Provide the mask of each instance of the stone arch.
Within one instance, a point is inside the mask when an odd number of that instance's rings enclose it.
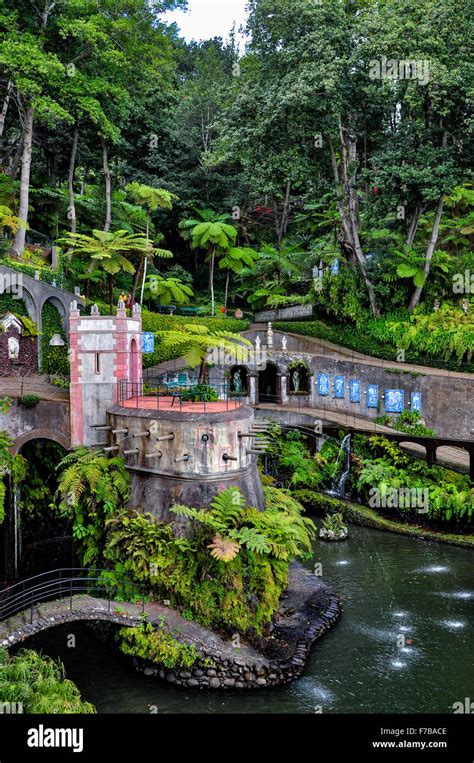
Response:
[[[54,430],[46,428],[41,428],[26,432],[18,437],[14,442],[10,450],[13,455],[18,454],[23,446],[27,443],[33,440],[50,440],[62,446],[65,450],[69,450],[71,446],[70,441],[70,437],[66,434],[58,430]]]
[[[19,289],[12,289],[11,285],[7,286],[0,280],[0,296],[3,294],[10,294],[13,296],[18,296],[20,300],[24,301],[30,319],[37,323],[38,327],[40,326],[41,315],[38,309],[38,304],[33,294],[23,283]],[[5,278],[5,275],[10,276],[10,274],[2,274]]]
[[[61,322],[64,330],[67,334],[68,310],[62,299],[61,299],[56,296],[52,295],[48,295],[41,303],[41,313],[42,313],[44,306],[48,303],[53,305],[58,311],[61,318]]]
[[[279,368],[274,362],[267,362],[265,368],[258,372],[258,401],[260,402],[281,403],[281,373]]]

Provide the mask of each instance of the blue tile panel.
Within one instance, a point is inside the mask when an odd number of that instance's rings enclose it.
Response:
[[[379,390],[378,385],[373,384],[369,384],[366,386],[367,408],[378,408],[378,400]]]
[[[411,395],[411,410],[413,411],[417,411],[421,412],[422,408],[422,393],[420,392],[412,392]]]
[[[337,375],[334,378],[334,397],[343,399],[345,396],[345,377]]]
[[[329,387],[330,389],[329,380],[329,374],[323,373],[318,373],[318,394],[321,396],[325,396],[329,395]]]
[[[350,401],[356,403],[360,403],[361,399],[361,384],[359,380],[350,380],[349,384],[350,390]]]
[[[386,412],[401,413],[404,409],[404,391],[400,389],[385,389],[385,408]]]

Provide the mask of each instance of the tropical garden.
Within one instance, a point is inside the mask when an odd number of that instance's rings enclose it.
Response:
[[[157,313],[164,313],[159,328],[177,328],[177,312],[187,317],[186,326],[211,315],[232,331],[234,310],[242,311],[241,329],[257,308],[302,304],[313,305],[313,320],[280,328],[329,339],[379,357],[394,358],[403,350],[406,360],[470,369],[474,344],[472,301],[474,192],[472,182],[469,91],[472,80],[462,6],[450,0],[441,8],[432,0],[417,3],[308,3],[303,0],[254,0],[250,2],[245,52],[241,51],[234,37],[185,44],[175,25],[162,22],[162,12],[185,4],[175,0],[150,5],[144,1],[48,3],[42,14],[27,0],[4,3],[1,21],[0,83],[2,87],[0,200],[1,256],[12,268],[73,287],[109,312],[122,294],[143,303],[145,330],[157,330]],[[376,77],[373,63],[384,57],[426,63],[429,76]],[[168,343],[152,362],[174,352]],[[58,248],[52,269],[51,247]]]
[[[155,351],[144,357],[145,366],[184,356],[206,390],[208,348],[213,345],[231,353],[258,310],[305,306],[311,319],[273,322],[276,329],[324,339],[374,357],[474,372],[474,188],[472,170],[472,62],[466,25],[470,9],[466,0],[351,0],[249,0],[245,47],[239,45],[236,29],[229,37],[187,43],[162,14],[186,6],[185,0],[47,0],[39,7],[30,0],[4,0],[0,13],[0,265],[81,294],[88,310],[95,303],[104,315],[116,311],[118,300],[141,304],[144,330],[155,334]],[[371,501],[371,491],[405,488],[429,494],[426,514],[407,506],[378,506],[369,519],[379,527],[394,521],[413,533],[472,537],[474,493],[468,476],[414,458],[382,435],[354,438],[345,502],[328,496],[342,470],[341,441],[329,438],[317,453],[301,431],[270,428],[271,446],[259,465],[267,502],[264,513],[246,504],[236,487],[219,492],[208,510],[176,504],[171,513],[191,530],[183,537],[139,507],[129,507],[130,476],[122,459],[84,448],[66,454],[56,447],[11,455],[11,440],[0,430],[0,526],[4,520],[7,490],[22,484],[20,510],[26,518],[53,517],[71,531],[80,566],[101,569],[101,584],[115,596],[132,600],[138,584],[149,600],[166,600],[185,617],[229,637],[236,634],[252,641],[269,638],[293,560],[306,561],[312,556],[316,527],[306,514],[324,513],[326,529],[337,528]],[[1,701],[22,703],[28,712],[93,712],[58,663],[27,649],[12,656],[0,650]],[[171,666],[192,667],[196,652],[145,622],[140,627],[120,630],[117,639],[123,654]],[[41,373],[57,376],[52,382],[67,388],[69,371],[67,339],[58,309],[48,302],[42,309]],[[0,317],[9,310],[19,317],[27,335],[39,334],[24,300],[0,293]],[[407,433],[435,436],[416,413],[378,421]],[[388,59],[405,63],[403,72],[388,74],[379,65]],[[1,397],[0,412],[7,413],[11,400]],[[63,340],[62,346],[50,345],[55,334]]]

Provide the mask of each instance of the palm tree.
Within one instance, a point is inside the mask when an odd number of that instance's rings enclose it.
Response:
[[[136,204],[145,208],[147,216],[146,225],[146,238],[149,239],[151,214],[159,209],[172,209],[173,201],[179,199],[176,195],[164,189],[151,187],[137,182],[132,182],[126,186],[126,190],[130,195]],[[135,276],[131,296],[133,303],[142,266],[144,265],[143,277],[141,290],[140,303],[143,303],[143,294],[147,268],[148,258],[145,257],[140,260]],[[155,254],[164,258],[170,258],[174,255],[168,250],[162,250],[155,249]]]
[[[214,280],[215,261],[216,257],[224,256],[236,242],[237,234],[237,229],[226,222],[229,218],[226,214],[219,215],[208,209],[197,211],[201,219],[189,219],[181,221],[179,226],[182,231],[182,237],[191,241],[191,248],[196,249],[201,248],[207,251],[207,260],[209,264],[209,286],[211,294],[212,317],[215,315]]]
[[[243,351],[245,346],[252,346],[250,341],[238,334],[219,330],[196,324],[183,324],[175,329],[167,331],[160,331],[155,334],[164,350],[172,352],[174,357],[183,356],[190,367],[200,366],[199,382],[204,384],[207,380],[207,356],[212,350],[216,350],[223,355],[234,355],[238,357]]]
[[[154,251],[148,239],[139,234],[131,234],[123,230],[108,232],[93,230],[91,236],[75,233],[69,233],[64,239],[60,239],[60,243],[63,243],[71,249],[73,253],[79,256],[84,255],[90,260],[89,268],[91,272],[97,269],[97,265],[107,274],[108,284],[109,306],[112,312],[113,306],[113,288],[115,275],[122,271],[133,275],[135,271],[134,265],[127,259],[126,255],[138,254],[142,257],[152,256]]]
[[[172,301],[178,305],[189,304],[190,300],[189,298],[193,296],[193,292],[191,288],[178,279],[171,277],[166,278],[158,274],[148,276],[144,289],[145,296],[149,299],[153,298],[157,299],[162,305],[169,305]]]

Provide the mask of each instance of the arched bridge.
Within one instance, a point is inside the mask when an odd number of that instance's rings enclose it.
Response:
[[[395,442],[400,445],[413,443],[424,447],[426,452],[426,460],[428,465],[433,467],[437,462],[437,448],[444,447],[462,449],[468,453],[469,457],[469,473],[471,482],[474,482],[474,440],[467,440],[452,438],[436,437],[432,437],[399,432],[387,431],[382,431],[375,429],[359,428],[351,426],[344,426],[345,431],[349,434],[362,434],[366,436],[381,435],[385,438]],[[324,424],[322,428],[325,433],[332,433],[341,429],[341,425],[329,424]]]
[[[145,613],[151,622],[155,622],[166,608],[156,603],[147,602],[144,589],[130,581],[117,579],[111,580],[106,577],[103,570],[87,568],[60,568],[20,581],[9,587],[0,591],[0,646],[8,648],[43,630],[72,621],[103,620],[131,627],[139,625]],[[121,599],[134,599],[133,603]]]
[[[0,294],[9,293],[24,300],[30,317],[37,325],[40,332],[42,328],[42,310],[45,303],[50,302],[56,306],[61,316],[66,331],[68,327],[69,311],[71,301],[75,300],[80,305],[84,305],[80,297],[63,289],[14,270],[0,263]]]

